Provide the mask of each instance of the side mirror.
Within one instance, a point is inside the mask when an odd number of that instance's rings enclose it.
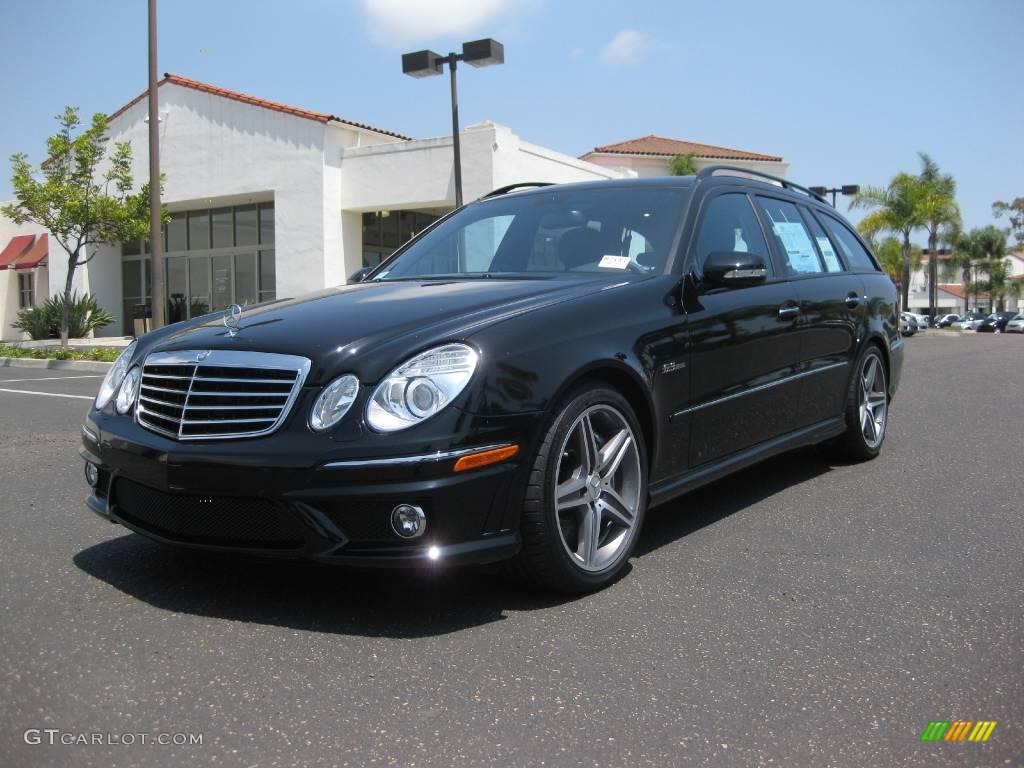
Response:
[[[757,254],[745,252],[723,252],[712,252],[706,260],[703,270],[705,280],[718,285],[733,287],[754,285],[764,282],[767,276],[767,267],[764,257]]]
[[[351,274],[348,278],[347,283],[352,284],[362,282],[368,274],[372,271],[373,267],[364,267]]]

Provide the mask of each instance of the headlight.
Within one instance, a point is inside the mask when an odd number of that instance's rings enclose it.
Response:
[[[413,426],[434,415],[452,401],[467,385],[475,369],[478,359],[477,353],[468,345],[452,343],[424,352],[408,361],[390,373],[377,387],[367,407],[366,420],[373,429],[380,432],[393,432]]]
[[[142,375],[140,367],[136,366],[128,371],[123,380],[117,394],[115,401],[115,407],[118,413],[123,415],[128,413],[134,404],[139,391]]]
[[[120,385],[126,374],[138,341],[133,341],[119,356],[104,378],[95,401],[95,409],[101,409],[109,403]]]
[[[347,374],[336,379],[327,386],[316,400],[312,409],[309,422],[312,429],[319,432],[325,431],[335,426],[348,411],[358,394],[359,382],[353,374]]]

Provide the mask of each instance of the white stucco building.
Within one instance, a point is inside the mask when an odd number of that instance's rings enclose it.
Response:
[[[343,118],[276,103],[168,73],[159,84],[161,170],[165,176],[163,200],[173,216],[164,234],[169,322],[229,306],[294,295],[341,283],[360,267],[376,263],[455,204],[452,137],[418,140]],[[496,188],[522,181],[569,182],[647,175],[657,172],[644,158],[599,151],[578,159],[528,142],[503,125],[485,122],[467,127],[461,137],[464,200],[470,201]],[[99,335],[131,334],[131,309],[150,302],[149,243],[137,242],[101,248],[94,259],[76,272],[75,288],[91,293],[117,320]],[[148,177],[148,97],[144,92],[109,117],[109,141],[132,143],[134,176],[139,183]],[[67,267],[62,249],[50,241],[52,260],[34,271],[36,302],[63,289]],[[0,267],[0,291],[6,290],[0,339],[19,338],[10,326],[19,305],[18,282]],[[751,157],[721,156],[729,162],[779,174],[787,167],[781,158],[743,153]],[[7,222],[0,231],[0,250],[16,235]]]
[[[728,165],[777,176],[784,177],[789,166],[782,157],[755,152],[657,136],[649,135],[638,138],[598,147],[582,156],[582,160],[610,168],[628,170],[640,176],[663,176],[669,172],[669,164],[673,157],[690,155],[697,170],[713,165]]]

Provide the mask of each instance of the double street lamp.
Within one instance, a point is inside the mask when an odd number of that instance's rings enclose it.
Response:
[[[456,75],[457,61],[463,61],[477,68],[504,63],[504,49],[502,44],[490,38],[463,43],[462,53],[450,52],[446,57],[429,50],[407,53],[402,55],[402,67],[403,73],[412,77],[420,78],[443,74],[443,66],[447,63],[450,75],[454,162],[455,202],[457,208],[463,203]]]
[[[836,205],[836,196],[840,193],[845,196],[851,196],[857,194],[860,189],[859,185],[842,185],[841,187],[833,188],[827,188],[824,186],[815,186],[809,187],[810,191],[818,195],[823,197],[827,194],[831,194],[832,198],[832,204],[835,209]]]

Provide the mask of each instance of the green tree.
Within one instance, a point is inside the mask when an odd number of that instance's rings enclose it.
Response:
[[[960,211],[955,199],[956,185],[954,178],[948,174],[942,173],[938,166],[927,153],[919,153],[922,168],[918,178],[922,193],[919,213],[928,237],[927,244],[929,254],[928,277],[929,314],[934,317],[937,311],[938,258],[937,253],[942,232],[950,228],[958,228],[961,220]]]
[[[1006,214],[1010,223],[1012,233],[1017,242],[1018,246],[1024,246],[1024,197],[1019,197],[1009,202],[997,201],[992,205],[992,213],[997,220]]]
[[[886,187],[867,186],[854,196],[850,207],[871,210],[858,225],[861,232],[869,238],[883,232],[892,232],[901,236],[901,270],[899,282],[901,286],[901,305],[904,309],[908,305],[912,251],[911,234],[924,225],[922,206],[926,191],[918,176],[903,172],[896,174]]]
[[[696,156],[694,153],[679,154],[671,158],[669,165],[670,175],[677,176],[683,176],[694,175],[697,171],[695,160]]]
[[[992,224],[982,228],[975,228],[968,232],[960,234],[954,245],[954,261],[962,270],[965,294],[963,311],[968,312],[968,294],[973,290],[976,295],[980,291],[989,293],[993,309],[997,300],[1001,310],[1007,289],[1007,268],[1004,260],[1006,252],[1006,232]],[[971,272],[976,268],[986,276],[984,280],[971,280]]]
[[[0,210],[17,224],[32,222],[44,227],[67,254],[67,270],[60,324],[61,346],[67,346],[69,310],[72,303],[72,286],[75,270],[96,256],[96,246],[143,238],[149,235],[149,187],[146,183],[138,193],[132,193],[133,181],[131,170],[132,154],[129,142],[116,143],[109,154],[105,151],[107,120],[103,114],[94,114],[89,128],[77,133],[81,122],[78,109],[68,106],[57,118],[61,129],[47,140],[48,159],[37,169],[30,164],[25,152],[12,155],[12,184],[16,200]]]
[[[895,283],[899,283],[902,273],[903,251],[902,243],[896,236],[889,236],[877,243],[872,240],[870,244],[884,271]],[[922,258],[921,248],[912,244],[911,249],[911,271],[916,271],[920,266]]]

